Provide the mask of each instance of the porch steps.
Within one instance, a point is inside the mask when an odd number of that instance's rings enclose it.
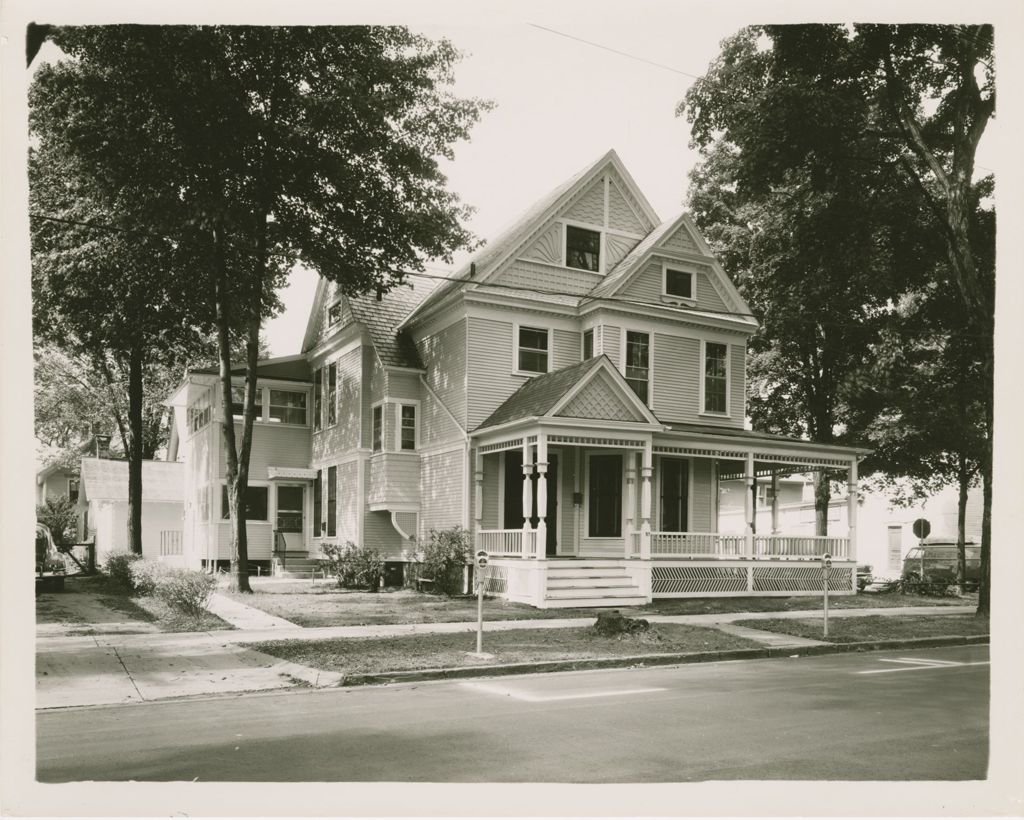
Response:
[[[282,569],[280,558],[275,557],[273,564],[273,576],[277,578],[306,579],[311,578],[311,573],[317,569],[319,563],[317,559],[309,558],[305,556],[295,556],[287,555]]]
[[[545,604],[546,608],[605,607],[639,606],[647,603],[647,599],[619,562],[613,560],[552,562],[548,565]]]

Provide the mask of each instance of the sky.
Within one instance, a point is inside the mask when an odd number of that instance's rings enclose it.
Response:
[[[610,149],[615,149],[661,218],[669,218],[683,209],[688,173],[698,156],[689,146],[689,125],[674,113],[686,90],[717,54],[719,43],[745,23],[740,14],[689,16],[664,3],[653,12],[610,21],[601,14],[567,14],[526,6],[522,14],[505,14],[494,20],[462,23],[409,25],[429,38],[448,38],[465,56],[456,69],[455,94],[492,100],[496,106],[472,129],[470,141],[457,144],[454,162],[443,163],[452,190],[476,210],[469,227],[480,239],[491,237],[544,194]],[[299,352],[316,282],[316,274],[298,269],[282,294],[286,312],[269,322],[265,331],[273,356]]]

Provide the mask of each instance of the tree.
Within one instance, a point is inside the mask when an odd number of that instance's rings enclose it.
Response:
[[[957,293],[972,337],[989,341],[975,347],[984,381],[985,445],[978,457],[985,490],[982,542],[983,580],[978,610],[988,610],[988,557],[990,537],[992,364],[991,341],[994,270],[978,260],[990,255],[979,227],[979,183],[974,177],[976,147],[995,108],[991,26],[877,26],[801,25],[748,28],[723,43],[722,54],[693,86],[678,110],[692,121],[694,142],[706,150],[719,137],[734,151],[731,181],[741,198],[765,198],[794,184],[813,187],[821,179],[861,174],[869,181],[862,203],[851,197],[846,215],[859,221],[863,210],[896,195],[911,208],[905,214],[918,223],[924,258],[912,253],[913,241],[888,249],[895,259],[903,258],[910,278],[894,292],[919,292],[928,279]],[[864,303],[870,304],[875,294],[867,290]],[[937,264],[937,252],[945,257],[945,264]],[[913,236],[900,229],[893,235]],[[900,219],[898,207],[890,215]]]
[[[165,209],[150,209],[153,230],[174,237],[195,263],[193,293],[208,309],[218,340],[224,419],[231,420],[231,332],[239,327],[246,344],[244,409],[238,432],[232,420],[223,425],[233,542],[233,576],[239,589],[248,590],[246,531],[240,505],[248,483],[260,321],[278,308],[275,292],[299,258],[350,293],[390,288],[408,272],[422,271],[428,258],[450,259],[452,251],[471,242],[460,222],[468,211],[446,187],[437,158],[452,156],[452,144],[464,138],[486,104],[453,97],[447,89],[458,54],[447,41],[433,42],[399,27],[162,27],[59,28],[53,39],[88,73],[117,80],[107,84],[78,83],[74,103],[90,127],[74,130],[74,138],[110,191],[159,167]]]

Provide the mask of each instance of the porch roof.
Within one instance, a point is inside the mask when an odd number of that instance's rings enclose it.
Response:
[[[683,422],[666,421],[667,433],[688,434],[700,436],[710,436],[734,438],[753,445],[759,443],[766,445],[793,445],[811,450],[840,453],[846,455],[868,455],[870,449],[853,445],[826,444],[793,437],[733,427]]]
[[[554,407],[559,400],[594,368],[604,356],[600,355],[586,360],[578,364],[532,378],[525,383],[475,429],[480,430],[525,418],[543,416]]]

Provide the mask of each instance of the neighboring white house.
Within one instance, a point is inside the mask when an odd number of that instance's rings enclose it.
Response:
[[[95,538],[96,552],[101,562],[107,553],[128,549],[128,462],[96,458],[82,458],[78,505],[82,509],[87,535]],[[142,538],[144,557],[174,563],[181,562],[183,509],[184,465],[173,462],[143,461]]]
[[[920,517],[929,521],[932,537],[947,537],[954,541],[957,533],[958,493],[956,486],[949,486],[914,505],[904,506],[893,504],[888,493],[861,491],[858,505],[856,535],[856,554],[858,563],[872,565],[874,577],[882,579],[899,577],[902,568],[903,558],[919,541],[912,531],[912,523]],[[808,475],[792,475],[778,478],[779,500],[775,527],[772,521],[770,480],[758,480],[756,532],[768,534],[777,531],[812,536],[815,532],[814,480]],[[742,481],[721,482],[719,500],[719,528],[721,532],[742,533],[745,525]],[[966,539],[981,543],[982,492],[980,486],[969,490],[965,524]],[[831,498],[828,515],[828,533],[845,533],[848,529],[848,502],[845,488],[840,488]]]

